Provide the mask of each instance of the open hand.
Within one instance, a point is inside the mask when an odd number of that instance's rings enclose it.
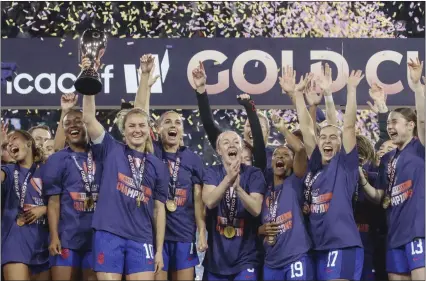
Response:
[[[364,78],[364,75],[362,75],[362,71],[360,70],[352,70],[352,71],[349,77],[348,78],[347,87],[350,88],[355,88],[359,85],[360,81]]]
[[[423,61],[420,62],[419,58],[417,56],[416,61],[413,61],[411,58],[409,63],[408,64],[410,75],[411,82],[414,84],[418,84],[420,81],[421,76],[423,69]]]

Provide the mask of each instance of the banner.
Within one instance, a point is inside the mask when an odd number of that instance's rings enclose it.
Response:
[[[346,104],[346,78],[350,70],[361,69],[367,76],[359,85],[357,99],[359,106],[365,106],[369,98],[368,89],[373,81],[384,87],[388,97],[387,102],[389,106],[414,106],[414,95],[408,84],[407,70],[407,61],[418,56],[424,61],[425,39],[360,39],[254,38],[242,39],[238,38],[156,39],[126,39],[110,38],[102,62],[104,64],[101,73],[104,90],[95,97],[97,106],[105,108],[119,107],[121,99],[128,101],[134,100],[138,85],[139,58],[148,52],[156,56],[156,71],[161,77],[152,88],[151,108],[197,108],[197,100],[192,85],[191,71],[197,66],[199,61],[204,61],[207,77],[207,88],[212,106],[219,108],[232,108],[237,106],[236,95],[242,93],[250,94],[260,108],[281,108],[292,104],[289,97],[283,94],[277,80],[282,68],[287,65],[293,66],[297,72],[297,78],[310,71],[316,73],[320,72],[321,64],[327,62],[332,66],[334,99],[337,106]],[[2,86],[1,103],[3,108],[50,108],[60,106],[60,93],[74,91],[73,82],[79,73],[78,40],[68,40],[62,43],[60,38],[2,39],[1,61],[5,63],[15,63],[17,67],[17,75],[13,75],[13,80]]]

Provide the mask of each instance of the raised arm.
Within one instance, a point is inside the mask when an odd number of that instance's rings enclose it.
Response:
[[[421,63],[418,58],[417,58],[415,63],[411,58],[408,64],[410,72],[410,79],[415,95],[415,103],[417,114],[417,127],[418,137],[421,143],[424,145],[425,137],[425,111],[424,107],[425,99],[425,89],[421,83],[420,80],[423,68],[423,60]],[[425,80],[424,76],[422,80]]]
[[[212,147],[216,150],[216,141],[218,137],[222,131],[214,122],[213,116],[205,86],[207,77],[202,62],[199,62],[199,66],[192,71],[193,79],[194,83],[196,87],[196,92],[199,110],[202,123],[205,131]]]
[[[307,156],[305,148],[302,142],[293,134],[288,130],[287,126],[282,118],[275,114],[272,117],[273,124],[278,131],[283,134],[287,142],[287,143],[294,152],[295,153],[293,161],[293,170],[296,176],[300,178],[304,176],[306,172],[307,166]]]
[[[153,75],[155,68],[155,64],[154,57],[150,54],[145,54],[140,59],[140,67],[139,69],[140,73],[140,77],[139,86],[135,98],[134,103],[134,107],[142,108],[144,110],[148,113],[149,111],[150,100],[151,90],[152,85],[154,84],[159,77],[158,75],[156,76]]]
[[[374,103],[373,105],[369,100],[367,103],[372,111],[378,115],[378,121],[380,133],[379,134],[379,138],[378,145],[377,149],[379,149],[382,143],[389,139],[389,136],[387,132],[387,119],[389,114],[386,104],[387,95],[385,94],[383,89],[377,83],[373,83],[369,91],[369,96],[373,99]]]
[[[60,150],[64,148],[66,139],[63,124],[63,120],[66,115],[76,104],[78,100],[78,96],[74,93],[66,93],[61,96],[61,114],[54,140],[54,150],[55,152]]]
[[[334,102],[332,95],[331,87],[332,85],[332,70],[327,62],[324,69],[323,65],[321,68],[321,73],[319,76],[318,83],[322,93],[323,93],[326,107],[326,116],[327,124],[338,126],[336,110]]]
[[[252,133],[253,139],[253,157],[254,161],[253,166],[258,167],[261,171],[265,170],[267,163],[267,159],[266,155],[264,138],[254,102],[248,94],[244,94],[237,96],[238,102],[244,107],[247,113],[247,117],[249,121]]]
[[[313,120],[315,127],[317,126],[317,112],[318,110],[322,111],[318,107],[318,106],[321,102],[323,96],[323,92],[318,93],[316,89],[317,85],[316,81],[315,80],[311,80],[307,85],[305,90],[304,92],[306,100],[309,106],[308,110],[312,120]]]
[[[103,132],[104,134],[104,129],[100,122],[96,119],[95,95],[89,96],[85,95],[83,98],[83,122],[85,123],[87,130],[89,136],[92,141],[97,139],[102,136]]]
[[[316,146],[316,142],[315,125],[306,107],[305,101],[302,92],[311,79],[312,81],[313,75],[309,74],[304,80],[303,75],[300,82],[296,87],[296,72],[290,67],[288,65],[280,79],[280,85],[283,90],[289,95],[294,97],[297,112],[299,121],[300,129],[302,133],[306,150],[308,157],[310,157]]]
[[[344,117],[343,132],[343,145],[346,153],[351,152],[356,145],[356,130],[355,126],[356,124],[357,106],[356,93],[356,89],[360,82],[364,77],[361,70],[352,71],[348,79],[347,86],[347,100]]]
[[[87,130],[89,136],[92,141],[97,139],[102,136],[104,132],[104,128],[96,118],[96,113],[95,98],[94,94],[90,96],[86,95],[83,98],[83,122],[85,123]],[[90,67],[91,63],[89,59],[85,58],[82,61],[82,68],[86,68]],[[96,71],[99,65],[99,62],[95,64]]]

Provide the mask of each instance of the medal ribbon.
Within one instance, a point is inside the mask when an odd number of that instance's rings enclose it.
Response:
[[[398,151],[394,156],[391,161],[388,162],[387,172],[388,176],[389,184],[386,194],[387,193],[388,196],[391,196],[392,190],[392,188],[395,182],[396,178],[396,168],[399,157],[399,155],[397,156]]]
[[[237,214],[237,207],[236,209],[237,202],[236,191],[234,190],[231,195],[231,193],[229,187],[226,192],[225,197],[226,206],[225,206],[227,218],[227,225],[229,226],[233,226],[233,221]]]
[[[305,203],[306,204],[309,206],[310,206],[312,196],[311,195],[312,186],[317,179],[318,177],[321,173],[321,171],[319,172],[317,172],[313,178],[312,176],[312,172],[309,172],[305,180],[305,187],[304,191]]]
[[[178,152],[176,156],[175,164],[172,170],[171,178],[169,184],[169,192],[168,197],[173,200],[174,200],[176,192],[176,188],[178,179],[178,174],[181,162],[181,159],[179,151]],[[164,148],[162,152],[163,156],[163,162],[168,163],[170,163],[165,155],[165,153]]]
[[[15,169],[14,174],[14,188],[19,200],[19,207],[21,212],[23,211],[24,203],[26,195],[27,188],[29,180],[34,173],[36,169],[37,165],[37,163],[33,163],[26,175],[20,191],[19,176],[19,171],[20,169],[18,164],[18,169]]]
[[[81,175],[84,185],[86,191],[86,195],[90,195],[92,191],[91,189],[93,185],[94,181],[93,162],[93,155],[91,150],[89,150],[87,160],[87,174],[84,170],[79,164],[77,160],[77,157],[75,153],[72,156],[73,159],[75,164]]]
[[[144,156],[141,160],[140,166],[138,172],[135,166],[132,150],[126,146],[126,152],[129,164],[134,182],[137,189],[141,190],[142,194],[144,194],[143,192],[142,183],[144,172],[145,163],[146,157]]]
[[[276,218],[278,204],[278,200],[280,196],[282,189],[277,193],[274,189],[274,191],[271,191],[271,193],[269,203],[269,209],[271,220],[271,222],[275,222]]]

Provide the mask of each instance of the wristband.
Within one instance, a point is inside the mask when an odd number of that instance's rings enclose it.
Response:
[[[324,97],[325,101],[329,103],[334,103],[334,101],[332,95],[327,95],[325,96]]]

